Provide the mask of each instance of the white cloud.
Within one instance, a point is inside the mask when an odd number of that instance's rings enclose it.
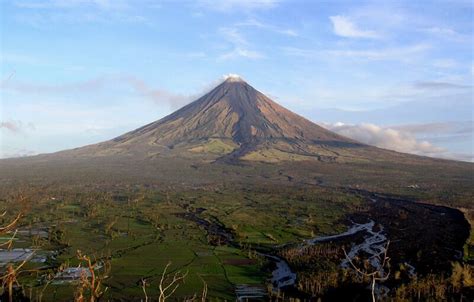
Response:
[[[413,84],[413,88],[417,89],[426,90],[457,90],[462,89],[460,90],[472,88],[472,86],[468,85],[464,85],[446,82],[436,81],[418,81]]]
[[[140,1],[140,6],[137,6],[135,2],[128,0],[39,0],[37,1],[15,1],[14,4],[17,8],[18,13],[14,14],[13,17],[17,22],[38,28],[48,28],[52,26],[60,26],[57,24],[78,24],[89,23],[112,24],[116,23],[137,24],[141,24],[149,26],[153,26],[152,20],[147,18],[143,15],[136,13],[139,7],[149,10],[158,7],[149,1]]]
[[[0,129],[5,129],[10,131],[14,133],[19,132],[21,127],[17,122],[13,121],[4,121],[0,122]]]
[[[17,7],[27,9],[69,9],[76,8],[82,6],[92,6],[97,7],[101,9],[121,9],[126,8],[130,5],[127,1],[123,0],[67,0],[44,0],[26,1],[18,0],[14,2]]]
[[[223,54],[218,57],[218,60],[224,61],[227,60],[235,59],[240,57],[250,59],[259,59],[264,58],[264,55],[257,51],[249,50],[240,48],[236,48],[231,51]]]
[[[227,12],[228,11],[242,10],[247,11],[266,9],[269,9],[274,7],[281,1],[277,0],[222,0],[218,1],[210,0],[199,0],[199,5],[208,9]]]
[[[228,73],[230,74],[226,74],[222,76],[223,80],[229,80],[227,79],[238,81],[238,80],[242,80],[243,78],[238,74],[232,73]]]
[[[232,49],[225,52],[218,56],[218,61],[230,60],[240,58],[252,59],[254,60],[263,58],[266,56],[259,51],[252,49],[251,45],[242,33],[240,29],[243,27],[254,27],[269,30],[273,32],[290,36],[297,36],[297,32],[287,29],[282,29],[275,26],[262,23],[254,19],[249,19],[243,22],[237,23],[230,27],[222,27],[218,29],[218,33],[229,43],[232,44]]]
[[[420,141],[415,138],[415,136],[407,132],[390,128],[384,128],[374,124],[366,123],[354,125],[341,123],[336,123],[334,124],[322,124],[328,129],[342,135],[356,140],[363,143],[383,148],[397,151],[407,153],[430,156],[439,156],[445,154],[446,150],[433,145],[427,141]]]
[[[459,34],[455,31],[449,28],[432,27],[423,29],[421,30],[423,31],[435,34],[447,35],[454,36],[452,35],[457,35]]]
[[[195,95],[183,95],[170,92],[166,90],[153,88],[149,86],[146,82],[138,78],[131,76],[127,76],[122,79],[127,83],[140,95],[158,104],[168,103],[172,109],[176,109],[181,107],[185,105],[194,99]]]
[[[468,42],[472,41],[470,36],[460,33],[450,28],[442,27],[438,27],[434,26],[436,27],[430,27],[421,29],[420,31],[431,35],[439,38],[443,38],[451,41],[458,42]]]
[[[371,60],[400,60],[402,61],[408,59],[408,56],[418,54],[430,48],[430,46],[426,44],[417,44],[404,47],[390,48],[370,50],[330,50],[326,52],[327,54],[338,57],[346,57],[361,58]]]
[[[227,41],[233,45],[233,49],[222,54],[218,56],[218,60],[221,61],[229,60],[239,58],[255,59],[259,59],[264,58],[263,54],[255,50],[248,49],[250,44],[236,28],[232,27],[222,27],[224,28],[219,28],[219,32]]]
[[[322,50],[304,49],[292,47],[283,47],[282,49],[286,55],[308,58],[311,59],[324,59],[330,56],[338,58],[343,58],[343,57],[369,60],[373,61],[384,60],[409,61],[412,57],[421,53],[431,48],[431,45],[427,44],[416,44],[408,46],[390,48],[374,49],[330,49]]]
[[[14,81],[9,78],[0,82],[0,91],[9,91],[21,94],[29,94],[37,96],[69,95],[74,93],[89,94],[96,94],[99,92],[104,92],[112,89],[111,87],[131,88],[133,93],[139,96],[152,101],[158,104],[168,104],[173,109],[178,108],[188,103],[196,95],[183,95],[174,93],[167,90],[149,86],[145,81],[136,77],[128,75],[115,75],[113,76],[102,76],[83,81],[73,82],[65,84],[48,84]],[[116,84],[121,82],[121,86]]]
[[[373,39],[380,38],[379,34],[374,31],[368,30],[362,30],[348,18],[340,15],[332,16],[329,17],[333,25],[333,30],[335,34],[342,37],[351,38],[366,38]]]
[[[408,132],[412,134],[435,135],[435,136],[444,135],[448,135],[453,136],[467,134],[472,134],[474,130],[474,126],[473,121],[466,121],[462,122],[441,122],[421,124],[407,124],[395,126],[391,127],[391,128],[402,131]]]
[[[295,30],[284,28],[279,27],[274,25],[263,23],[255,19],[248,19],[248,20],[241,22],[235,24],[235,26],[242,27],[253,27],[270,31],[276,33],[288,36],[295,37],[299,36],[299,35]]]
[[[13,158],[31,156],[38,154],[37,152],[23,148],[13,148],[5,146],[2,146],[2,148],[0,148],[0,158]]]
[[[218,32],[228,41],[233,44],[238,45],[248,45],[247,41],[243,36],[236,28],[230,27],[222,27],[218,29]]]
[[[281,49],[284,53],[285,54],[291,56],[309,58],[318,58],[322,55],[321,51],[311,49],[307,49],[294,47],[282,47]]]
[[[9,120],[7,121],[0,121],[0,129],[5,129],[14,134],[21,133],[27,130],[34,130],[36,126],[32,123],[24,123],[20,121],[16,120]]]
[[[456,153],[434,145],[430,142],[426,140],[420,140],[414,134],[421,133],[451,133],[454,128],[459,127],[459,125],[450,123],[436,123],[412,125],[403,125],[391,127],[384,127],[369,123],[353,124],[346,124],[339,122],[334,124],[326,123],[320,123],[323,127],[342,135],[366,144],[382,148],[396,151],[406,153],[432,157],[451,159],[466,161],[474,161],[474,157],[472,153]],[[472,127],[461,130],[464,132],[472,133]]]

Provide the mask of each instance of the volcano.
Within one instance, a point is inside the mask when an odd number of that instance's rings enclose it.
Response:
[[[372,153],[374,148],[360,143],[332,132],[300,116],[281,106],[237,76],[230,76],[207,94],[169,115],[159,120],[105,142],[63,152],[62,155],[92,156],[101,156],[126,154],[137,157],[176,156],[180,157],[203,158],[223,162],[237,162],[242,160],[257,161],[309,160],[332,161],[352,156],[362,157],[361,150]]]

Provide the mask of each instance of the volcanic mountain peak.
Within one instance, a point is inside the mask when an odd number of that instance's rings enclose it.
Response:
[[[253,159],[264,160],[278,158],[288,159],[335,158],[341,154],[334,150],[362,145],[323,128],[279,105],[244,81],[239,75],[227,75],[224,81],[208,93],[166,117],[106,142],[84,148],[82,154],[89,153],[105,155],[121,153],[132,154],[169,154],[176,156],[200,155],[217,159]]]

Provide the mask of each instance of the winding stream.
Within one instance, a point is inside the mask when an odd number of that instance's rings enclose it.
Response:
[[[353,259],[362,252],[364,252],[369,255],[368,260],[372,267],[379,271],[383,271],[382,263],[383,259],[383,255],[386,251],[386,247],[387,237],[383,233],[383,228],[381,225],[379,231],[374,231],[374,227],[375,225],[374,221],[370,221],[370,222],[359,226],[363,226],[363,230],[365,230],[369,236],[365,237],[365,241],[360,244],[352,246],[350,251],[347,253],[348,259],[347,258],[342,261],[341,266],[344,268],[350,268],[350,263],[349,258],[351,261]]]
[[[303,241],[297,248],[301,250],[306,246],[351,236],[363,232],[367,233],[363,242],[359,244],[353,244],[350,250],[347,254],[351,260],[363,252],[373,267],[378,270],[382,269],[382,264],[379,257],[384,254],[387,238],[383,233],[383,227],[376,228],[374,221],[370,220],[369,222],[360,224],[354,223],[350,226],[348,230],[339,234],[326,236],[320,236]],[[266,254],[260,254],[274,263],[275,268],[272,272],[271,282],[274,290],[276,292],[284,288],[290,287],[296,285],[297,273],[293,272],[287,262],[282,258],[274,255]],[[184,213],[176,213],[178,217],[192,221],[203,227],[209,234],[220,237],[220,243],[228,243],[233,241],[233,235],[222,225],[214,221],[212,222],[198,217],[196,212],[188,211]],[[236,288],[238,299],[253,297],[261,296],[261,289],[248,288],[245,284]],[[341,268],[350,268],[350,263],[348,259],[344,259],[341,264]],[[285,244],[275,247],[277,249],[289,245]]]
[[[305,246],[328,241],[354,235],[360,232],[368,233],[361,244],[353,244],[350,250],[347,254],[349,259],[353,259],[362,252],[367,253],[369,262],[376,270],[382,270],[382,264],[380,259],[385,252],[385,245],[387,241],[387,237],[383,233],[383,227],[380,227],[379,230],[375,230],[375,222],[371,220],[367,223],[361,224],[354,223],[348,230],[342,233],[334,235],[317,237],[303,241],[305,242],[300,246],[301,250]],[[276,291],[288,286],[293,286],[296,282],[297,275],[291,269],[285,260],[277,256],[261,254],[274,262],[276,267],[272,273],[272,278],[273,290]],[[341,267],[346,268],[350,268],[350,263],[348,259],[344,259],[341,264]]]
[[[281,258],[273,255],[265,254],[261,254],[275,263],[276,268],[272,272],[272,276],[271,281],[273,286],[273,290],[278,290],[285,287],[289,286],[293,286],[296,282],[296,277],[297,277],[296,273],[292,272],[287,262]]]

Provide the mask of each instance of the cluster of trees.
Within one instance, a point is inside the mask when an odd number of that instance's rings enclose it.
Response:
[[[331,243],[324,243],[313,246],[299,247],[289,247],[282,250],[279,254],[286,259],[290,265],[298,274],[297,287],[300,292],[305,293],[314,298],[333,299],[337,290],[339,298],[345,293],[350,297],[356,291],[366,291],[367,295],[363,299],[368,299],[373,292],[374,300],[399,302],[412,301],[467,301],[466,299],[474,296],[474,267],[468,264],[457,262],[452,262],[452,272],[448,274],[429,274],[425,275],[409,274],[404,264],[399,264],[396,269],[390,266],[389,259],[386,254],[381,256],[383,263],[384,270],[380,272],[371,268],[370,264],[362,258],[355,259],[350,269],[343,269],[338,266],[345,255],[341,247]]]
[[[447,301],[466,301],[467,295],[473,296],[474,292],[474,271],[473,267],[466,264],[462,264],[458,262],[453,262],[452,272],[450,276],[430,274],[423,276],[415,276],[410,282],[402,284],[397,288],[394,294],[395,301],[419,301],[424,300]]]
[[[315,265],[321,264],[321,259],[325,262],[330,261],[336,261],[343,257],[343,252],[340,246],[335,244],[329,243],[321,243],[316,245],[310,245],[302,247],[288,247],[280,251],[280,255],[288,261],[293,267],[298,268],[302,268],[310,266],[314,268]]]
[[[386,292],[377,294],[377,283],[376,286],[376,301],[406,302],[413,301],[469,301],[468,298],[472,298],[474,293],[474,269],[468,265],[455,262],[453,268],[451,275],[429,274],[425,276],[414,276],[411,280],[399,282],[392,280],[387,281],[386,286],[393,289]],[[370,277],[355,273],[353,270],[338,269],[333,271],[324,271],[304,272],[298,275],[298,289],[303,292],[308,294],[313,297],[319,297],[323,299],[331,296],[335,290],[341,292],[347,291],[350,296],[351,289],[356,288],[359,290],[366,290],[369,296],[369,291],[367,286],[372,281]],[[380,282],[379,286],[385,284]]]

